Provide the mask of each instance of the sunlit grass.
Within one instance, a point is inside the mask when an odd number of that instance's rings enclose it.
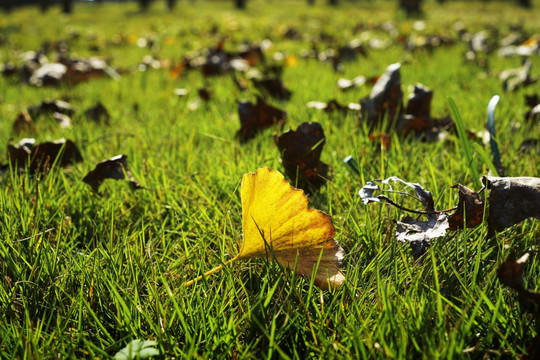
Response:
[[[436,239],[422,263],[414,264],[408,247],[394,241],[392,220],[404,214],[376,204],[364,206],[356,193],[367,180],[395,175],[407,181],[418,182],[433,193],[436,209],[447,209],[457,204],[457,192],[449,187],[457,182],[474,187],[470,167],[457,134],[437,144],[392,136],[392,145],[387,151],[371,143],[365,124],[358,124],[354,116],[328,115],[305,107],[308,100],[356,102],[372,90],[368,85],[346,93],[337,90],[337,78],[381,75],[389,64],[402,61],[402,85],[407,97],[409,86],[419,82],[434,90],[432,114],[437,117],[451,114],[448,98],[454,99],[467,130],[483,131],[487,103],[494,94],[502,96],[495,115],[503,164],[509,176],[539,176],[538,155],[518,152],[519,143],[539,130],[522,122],[525,106],[522,95],[535,92],[532,87],[505,94],[496,74],[506,68],[520,66],[521,59],[489,57],[491,74],[463,61],[464,43],[409,55],[400,43],[384,50],[369,50],[368,57],[345,65],[343,73],[333,73],[331,64],[300,58],[301,49],[310,49],[310,39],[323,31],[335,36],[342,45],[357,37],[351,30],[358,23],[378,24],[392,19],[400,32],[411,33],[415,21],[396,14],[394,2],[346,2],[336,9],[321,5],[307,9],[304,1],[251,1],[245,13],[235,11],[229,2],[180,1],[172,14],[158,1],[146,15],[138,13],[136,4],[77,4],[73,16],[63,16],[54,8],[44,15],[29,7],[0,18],[0,29],[9,41],[1,48],[0,61],[17,61],[22,51],[34,50],[46,40],[68,39],[72,53],[82,56],[99,55],[109,58],[113,66],[126,71],[120,81],[98,79],[72,87],[37,89],[8,78],[0,78],[0,145],[34,135],[38,141],[67,137],[79,145],[84,161],[66,169],[54,169],[40,180],[4,173],[0,187],[0,358],[108,358],[134,339],[152,339],[165,358],[334,358],[458,358],[523,354],[536,334],[530,315],[523,313],[517,298],[497,281],[496,268],[511,252],[532,252],[524,275],[527,288],[539,288],[538,221],[526,221],[489,240],[486,226]],[[347,251],[344,267],[348,282],[334,293],[324,292],[272,263],[258,260],[233,265],[187,289],[181,284],[236,256],[242,232],[239,188],[242,175],[265,165],[283,171],[270,129],[243,145],[234,138],[239,127],[237,99],[254,99],[254,92],[241,93],[227,75],[205,81],[198,72],[185,73],[174,80],[166,69],[141,72],[136,68],[146,54],[176,63],[190,53],[216,44],[219,37],[208,32],[214,27],[229,37],[225,48],[235,50],[244,40],[259,41],[268,38],[274,43],[267,56],[279,51],[298,57],[299,65],[285,68],[284,84],[294,92],[291,101],[270,101],[290,113],[286,128],[308,121],[320,121],[327,137],[321,160],[333,166],[333,176],[325,188],[310,197],[310,205],[332,215],[340,245]],[[453,25],[458,18],[473,31],[495,23],[504,34],[519,18],[529,32],[540,34],[534,11],[523,11],[510,4],[449,2],[442,5],[426,3],[425,31],[454,35]],[[44,99],[65,98],[77,109],[72,129],[60,129],[51,118],[38,119],[36,134],[15,135],[10,127],[18,112]],[[105,181],[98,196],[81,179],[97,162],[120,153],[126,154],[132,174],[146,189],[133,192],[125,182]],[[104,102],[112,118],[110,127],[85,121],[80,113],[98,101]],[[200,87],[206,86],[213,92],[213,99],[192,112],[188,107]],[[286,27],[295,27],[307,37],[301,42],[281,39]],[[158,48],[139,48],[136,44],[138,37],[155,37]],[[361,168],[358,176],[342,160],[352,154]],[[473,151],[479,174],[485,174],[489,166]],[[176,87],[190,90],[186,99],[180,99],[172,93]],[[534,75],[539,73],[538,56],[532,58]],[[100,50],[93,53],[88,45],[97,45]]]

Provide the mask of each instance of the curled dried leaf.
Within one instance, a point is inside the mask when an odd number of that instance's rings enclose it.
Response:
[[[274,139],[282,155],[282,161],[287,175],[291,180],[292,183],[303,189],[307,192],[318,189],[325,183],[328,176],[329,166],[321,161],[320,158],[326,138],[321,125],[316,122],[306,122],[299,125],[295,131],[290,130]]]
[[[131,174],[128,168],[126,155],[120,154],[97,164],[95,168],[89,172],[87,174],[83,179],[84,182],[91,186],[94,191],[98,192],[100,185],[107,179],[123,180],[127,178],[132,189],[135,190],[143,188],[134,178]]]
[[[261,98],[257,96],[257,104],[247,101],[241,101],[238,105],[238,111],[241,127],[236,135],[243,143],[254,137],[259,132],[275,124],[277,124],[282,127],[287,118],[287,112],[268,104]]]
[[[453,214],[449,216],[449,230],[456,230],[462,228],[464,223],[467,228],[473,228],[481,224],[483,220],[484,204],[484,200],[480,198],[478,193],[460,184],[456,184],[451,188],[457,188],[459,195],[459,202],[456,210]]]
[[[488,233],[489,237],[497,231],[501,231],[522,221],[529,218],[533,218],[540,219],[540,185],[540,178],[528,177],[488,177],[483,178],[484,185],[490,190],[489,199]]]

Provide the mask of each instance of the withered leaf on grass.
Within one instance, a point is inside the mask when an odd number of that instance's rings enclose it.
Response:
[[[291,179],[291,183],[296,184],[300,188],[308,192],[313,189],[318,189],[325,183],[328,176],[328,165],[322,162],[320,158],[323,148],[326,139],[321,125],[316,122],[304,122],[298,126],[296,131],[290,130],[274,139],[279,150],[282,156],[282,160],[287,176]]]
[[[55,162],[62,167],[78,162],[82,161],[82,156],[78,148],[73,141],[64,139],[36,144],[35,139],[30,138],[26,138],[14,145],[8,144],[8,154],[12,164],[19,169],[24,168],[27,163],[31,173],[41,172],[46,173]]]
[[[449,117],[439,118],[433,118],[431,115],[431,103],[433,96],[433,91],[421,84],[416,84],[408,100],[407,107],[405,111],[405,115],[400,118],[397,127],[400,134],[406,136],[410,134],[415,134],[419,139],[430,141],[440,140],[443,130],[447,130],[453,126],[453,122]]]
[[[5,63],[0,64],[0,73],[5,77],[7,77],[15,75],[17,73],[17,69],[15,65],[13,63],[9,62],[5,62]]]
[[[539,79],[536,77],[532,77],[530,74],[532,66],[532,62],[527,59],[523,65],[518,68],[508,69],[503,71],[499,74],[499,78],[503,85],[503,89],[506,91],[514,91],[521,87],[524,87],[536,83]]]
[[[265,94],[267,94],[276,99],[283,100],[287,100],[291,98],[292,92],[284,86],[283,81],[279,78],[267,78],[260,80],[254,79],[252,80],[256,88]]]
[[[226,53],[223,48],[225,39],[222,39],[215,47],[209,50],[205,57],[205,58],[200,67],[202,74],[206,77],[213,76],[225,73],[230,69],[230,65],[228,57]]]
[[[337,58],[339,62],[349,62],[356,61],[359,55],[364,56],[362,57],[367,57],[367,51],[364,45],[356,43],[352,43],[339,47],[336,52],[337,54]]]
[[[468,228],[473,228],[481,224],[483,220],[484,200],[480,198],[478,193],[460,184],[457,184],[451,187],[458,189],[459,197],[459,202],[456,211],[449,216],[449,230],[456,230],[462,228],[465,220],[465,226]]]
[[[17,134],[35,132],[35,124],[33,120],[36,120],[43,116],[52,116],[63,129],[71,126],[71,121],[70,117],[74,112],[74,110],[69,103],[59,100],[44,100],[40,104],[29,107],[26,111],[21,112],[18,116],[13,125],[13,129]]]
[[[538,292],[525,288],[523,278],[523,274],[526,262],[529,257],[529,253],[525,253],[523,256],[516,260],[513,252],[507,259],[497,270],[497,276],[502,284],[509,287],[518,293],[519,301],[523,306],[521,308],[523,312],[531,311],[537,314],[540,310],[540,292]],[[540,335],[537,335],[527,348],[527,353],[519,358],[526,360],[529,359],[531,360],[540,358]],[[530,325],[526,325],[528,330]],[[537,323],[537,330],[539,326]]]
[[[414,87],[414,91],[409,98],[407,105],[406,112],[408,114],[414,115],[416,117],[422,117],[429,118],[431,114],[431,102],[433,95],[433,91],[429,89],[421,84],[416,84]]]
[[[395,235],[397,240],[401,242],[409,242],[415,259],[419,258],[424,254],[432,239],[444,236],[449,227],[448,216],[446,213],[435,211],[433,198],[430,192],[417,183],[412,183],[406,182],[395,176],[384,180],[371,180],[358,192],[365,205],[371,202],[385,202],[406,211],[421,214],[426,216],[428,220],[417,220],[409,216],[404,217],[401,221],[396,221]],[[425,209],[421,211],[406,208],[398,204],[388,196],[383,194],[375,195],[379,191],[386,194],[396,194],[403,198],[410,197],[421,203]],[[394,190],[392,183],[401,185],[410,188],[414,191],[414,195],[404,191]]]
[[[126,155],[120,154],[97,164],[95,168],[89,172],[87,174],[83,179],[84,182],[91,186],[94,191],[98,192],[100,185],[107,179],[123,180],[127,178],[132,189],[134,190],[143,188],[134,178],[131,174],[128,168]]]
[[[215,76],[225,74],[234,69],[239,70],[238,68],[247,69],[260,63],[265,64],[265,58],[260,44],[245,44],[236,52],[229,52],[224,49],[225,41],[223,37],[215,46],[207,49],[203,49],[199,51],[190,58],[185,58],[172,68],[169,75],[173,78],[177,78],[185,71],[193,69],[199,69],[205,77]]]
[[[426,50],[431,54],[436,48],[444,45],[447,46],[453,45],[456,41],[454,39],[446,35],[434,34],[423,35],[416,33],[414,33],[409,36],[408,40],[405,45],[405,49],[411,52],[415,52],[422,49]]]
[[[505,285],[515,290],[523,290],[524,286],[523,277],[523,271],[525,263],[529,256],[527,252],[521,258],[516,260],[513,254],[498,268],[497,273],[500,282]]]
[[[18,143],[14,145],[10,144],[7,145],[7,150],[10,161],[16,168],[24,168],[26,164],[30,161],[33,151],[35,147],[35,139],[31,138],[23,138]]]
[[[528,252],[520,258],[516,260],[514,255],[512,253],[505,262],[501,264],[497,271],[497,276],[502,284],[509,287],[517,292],[521,300],[530,301],[540,307],[540,292],[535,292],[524,288],[523,273],[525,264],[529,257]]]
[[[38,86],[58,86],[66,82],[69,84],[77,84],[81,82],[85,82],[90,79],[107,75],[116,78],[119,76],[103,59],[93,57],[86,59],[79,59],[63,57],[56,63],[45,63],[33,70],[28,80],[31,85]]]
[[[401,87],[401,74],[400,72],[401,64],[396,63],[387,67],[386,71],[378,80],[375,84],[369,97],[360,100],[364,119],[373,125],[382,121],[384,116],[388,116],[388,122],[389,126],[399,117],[403,101],[403,93]]]
[[[532,94],[534,95],[525,95],[525,100],[526,104],[529,108],[525,114],[525,121],[529,121],[535,123],[540,123],[540,97],[536,94]]]
[[[538,53],[540,46],[539,39],[535,38],[534,36],[527,39],[521,34],[511,33],[507,37],[501,40],[502,47],[498,49],[497,55],[503,57],[517,56],[526,57],[530,57]]]
[[[526,139],[520,144],[519,149],[520,152],[524,153],[536,151],[538,153],[540,149],[540,138],[530,138]]]
[[[348,79],[342,78],[338,79],[337,84],[337,85],[340,89],[344,91],[352,89],[358,87],[360,87],[366,83],[367,79],[365,76],[359,75],[361,76],[358,76],[353,79]]]
[[[370,133],[369,136],[370,141],[378,146],[383,146],[387,151],[390,147],[391,143],[391,139],[390,135],[382,132],[379,132],[375,133]]]
[[[365,205],[371,202],[382,202],[380,201],[388,202],[394,206],[393,202],[387,195],[373,195],[378,191],[391,194],[392,193],[410,197],[420,202],[425,208],[427,212],[435,212],[433,199],[430,192],[417,183],[406,182],[395,176],[382,180],[372,180],[368,182],[364,186],[359,192],[360,196]],[[406,192],[394,190],[391,182],[395,184],[400,184],[414,190],[416,196],[411,195]],[[388,188],[383,188],[377,184],[380,183]]]
[[[282,127],[287,117],[287,112],[267,104],[262,98],[257,97],[257,104],[247,101],[240,101],[238,105],[238,111],[241,127],[236,135],[243,143],[254,137],[259,132],[277,123],[281,128]]]
[[[32,118],[36,118],[43,115],[51,115],[55,113],[59,113],[71,116],[73,115],[75,111],[69,103],[61,100],[45,100],[39,104],[28,108],[28,112]]]
[[[255,66],[260,63],[265,64],[266,60],[260,44],[243,44],[240,48],[237,54],[233,54],[246,61],[251,66]]]
[[[35,86],[59,86],[66,75],[68,70],[67,66],[63,64],[59,63],[46,63],[40,67],[35,70],[32,74],[29,79],[29,83]]]
[[[311,101],[307,103],[307,108],[313,108],[318,110],[322,110],[328,113],[332,113],[336,112],[343,113],[352,113],[360,111],[360,104],[351,103],[344,105],[340,104],[336,99],[331,99],[327,103],[316,101]]]
[[[501,231],[526,219],[531,218],[535,218],[540,220],[540,178],[528,177],[488,177],[483,178],[484,185],[490,190],[489,198],[488,235],[492,235],[497,231]]]
[[[97,123],[105,123],[106,125],[110,125],[110,115],[107,109],[101,102],[97,102],[95,105],[85,110],[84,115],[87,119]]]
[[[35,125],[27,111],[24,111],[20,113],[19,114],[14,122],[12,127],[14,132],[18,135],[22,133],[35,133]]]
[[[208,102],[212,97],[212,93],[209,89],[205,88],[199,88],[198,90],[198,94],[201,99],[205,102]]]
[[[395,235],[397,241],[404,242],[410,242],[415,260],[422,256],[425,252],[430,243],[431,240],[445,235],[449,227],[448,217],[445,213],[434,214],[427,215],[427,221],[414,219],[410,216],[406,216],[400,221],[396,221]]]
[[[62,113],[55,112],[53,115],[54,118],[57,122],[61,128],[67,128],[71,127],[71,119],[69,116]]]

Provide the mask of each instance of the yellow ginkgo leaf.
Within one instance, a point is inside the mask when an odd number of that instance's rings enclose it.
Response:
[[[234,258],[229,260],[226,264],[239,260],[260,257],[277,260],[279,264],[295,270],[302,276],[310,278],[316,269],[315,284],[323,289],[339,286],[346,278],[339,269],[344,255],[343,250],[334,239],[335,229],[329,216],[318,210],[308,208],[308,201],[303,191],[292,187],[278,171],[263,168],[254,173],[245,174],[242,181],[241,192],[243,227],[243,240],[239,254]],[[208,272],[205,276],[222,268],[219,267]],[[202,278],[201,277],[185,284],[187,286]]]

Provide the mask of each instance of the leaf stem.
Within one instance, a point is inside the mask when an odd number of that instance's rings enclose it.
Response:
[[[238,256],[235,257],[216,267],[212,269],[200,276],[196,278],[185,283],[184,282],[184,287],[188,287],[203,279],[203,278],[213,274],[219,271],[224,267],[222,266],[226,266],[230,264],[238,259]]]
[[[379,195],[378,198],[384,200],[397,208],[402,210],[405,211],[418,214],[429,215],[440,213],[449,212],[457,209],[457,206],[452,208],[439,211],[436,210],[432,211],[422,211],[410,209],[402,206],[398,204],[393,201],[388,197],[384,195]]]

